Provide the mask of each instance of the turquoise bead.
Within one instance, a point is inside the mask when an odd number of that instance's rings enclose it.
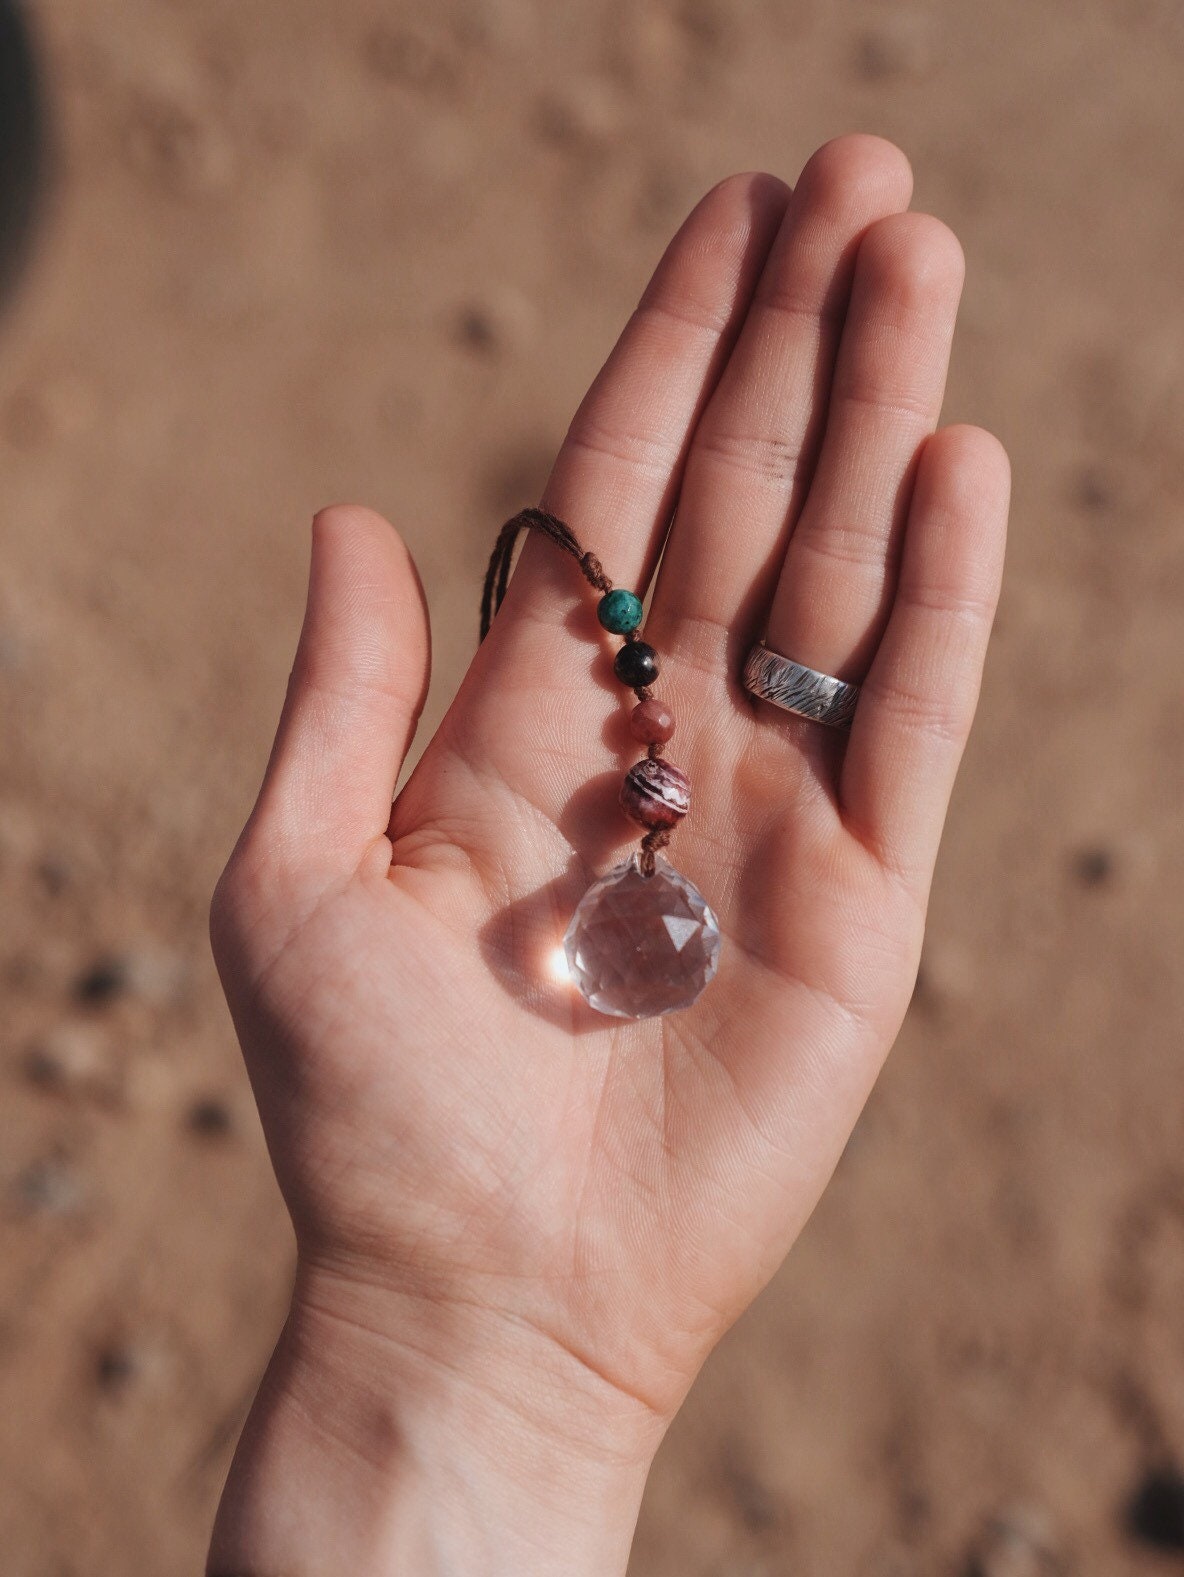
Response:
[[[602,626],[611,633],[623,635],[637,629],[641,623],[643,615],[642,601],[632,592],[615,587],[602,597],[597,608],[597,616]]]

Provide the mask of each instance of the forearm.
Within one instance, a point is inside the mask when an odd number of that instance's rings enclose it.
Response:
[[[563,1372],[576,1361],[559,1351],[524,1343],[514,1370],[507,1349],[477,1343],[445,1360],[334,1317],[301,1309],[290,1318],[241,1439],[218,1513],[208,1568],[211,1577],[321,1577],[348,1571],[355,1577],[540,1577],[611,1577],[624,1572],[646,1474],[662,1430],[659,1421],[639,1415],[630,1399],[597,1395],[597,1377]]]

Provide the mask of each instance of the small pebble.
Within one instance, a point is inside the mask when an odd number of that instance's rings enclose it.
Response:
[[[22,1069],[29,1082],[46,1091],[61,1095],[110,1100],[118,1094],[119,1078],[104,1039],[88,1024],[65,1024],[28,1046],[22,1058]]]
[[[970,1555],[965,1570],[965,1577],[1058,1577],[1063,1569],[1046,1517],[1036,1512],[1021,1509],[996,1516],[989,1522]]]
[[[127,955],[123,962],[128,991],[141,999],[158,1007],[174,1002],[185,987],[186,965],[182,956],[163,946],[153,943],[141,946]]]
[[[457,318],[456,330],[459,341],[475,353],[485,356],[493,356],[499,347],[499,335],[492,315],[482,307],[474,304],[462,308]]]
[[[366,64],[377,77],[423,93],[445,90],[454,85],[459,72],[459,61],[447,38],[411,28],[384,26],[373,30],[365,41],[363,52]]]
[[[73,994],[78,1001],[94,1006],[106,1005],[127,992],[130,984],[129,971],[125,960],[114,957],[106,957],[96,961],[76,980]]]
[[[115,1344],[101,1350],[97,1356],[95,1366],[95,1376],[101,1388],[108,1391],[122,1391],[139,1370],[138,1358],[132,1349],[122,1344]]]
[[[630,729],[634,738],[644,744],[660,744],[669,741],[675,731],[675,721],[672,712],[661,701],[652,698],[638,703],[630,715]]]
[[[56,1158],[46,1158],[30,1164],[15,1180],[14,1191],[18,1205],[29,1214],[68,1216],[80,1210],[84,1197],[83,1190],[76,1176],[66,1163]]]
[[[624,109],[620,96],[611,83],[595,79],[582,81],[565,81],[561,90],[543,95],[536,105],[534,118],[536,127],[543,138],[572,154],[593,152],[609,144],[621,127]]]
[[[1087,467],[1078,472],[1071,482],[1070,495],[1074,503],[1085,512],[1093,514],[1101,513],[1109,509],[1113,502],[1112,489],[1107,479],[1100,470],[1094,467]]]
[[[530,339],[536,329],[537,313],[530,300],[521,292],[508,287],[491,286],[479,296],[457,305],[453,321],[453,333],[458,343],[479,359],[497,361]]]
[[[1077,853],[1074,862],[1075,874],[1082,885],[1089,887],[1098,887],[1104,885],[1113,874],[1113,857],[1109,850],[1099,846],[1082,850]]]
[[[769,1489],[753,1474],[730,1462],[725,1464],[724,1475],[737,1511],[745,1527],[752,1533],[763,1533],[777,1524],[779,1514],[777,1503]]]
[[[918,12],[898,9],[864,34],[858,41],[855,62],[856,71],[865,81],[878,82],[894,78],[917,78],[925,74],[933,62],[932,42],[926,19]]]
[[[204,1138],[223,1138],[230,1132],[233,1126],[231,1112],[226,1103],[215,1097],[201,1097],[190,1106],[186,1119],[186,1125],[191,1132]]]
[[[1184,1478],[1176,1468],[1169,1467],[1150,1470],[1137,1487],[1128,1505],[1125,1518],[1127,1531],[1134,1540],[1158,1551],[1184,1551]]]
[[[235,173],[235,149],[218,125],[193,108],[166,96],[140,96],[133,102],[124,122],[124,159],[129,168],[150,183],[179,196],[208,194],[224,190],[231,184]]]
[[[71,885],[71,871],[69,865],[54,856],[48,856],[38,863],[35,872],[37,879],[46,895],[52,898],[59,897]]]

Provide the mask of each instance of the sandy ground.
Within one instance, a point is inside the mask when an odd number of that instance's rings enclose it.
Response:
[[[364,498],[395,518],[417,552],[435,613],[438,652],[429,728],[472,650],[478,572],[494,526],[535,493],[568,416],[672,227],[702,188],[731,169],[764,165],[790,178],[816,142],[851,127],[896,137],[915,160],[918,201],[956,226],[969,254],[969,283],[947,413],[995,427],[1016,462],[1015,545],[983,707],[943,854],[921,984],[900,1044],[823,1206],[785,1269],[710,1364],[660,1456],[637,1535],[635,1577],[1051,1577],[1128,1577],[1184,1570],[1171,1481],[1131,1529],[1126,1507],[1146,1475],[1184,1459],[1184,1172],[1180,960],[1184,418],[1180,260],[1184,253],[1183,22],[1175,0],[981,0],[976,6],[796,0],[434,0],[432,6],[352,0],[55,0],[37,8],[57,131],[55,185],[35,258],[0,341],[3,574],[0,584],[0,1378],[0,1565],[6,1577],[168,1577],[196,1570],[230,1448],[283,1309],[291,1245],[204,940],[207,895],[249,803],[268,747],[299,619],[310,512],[332,497]]]

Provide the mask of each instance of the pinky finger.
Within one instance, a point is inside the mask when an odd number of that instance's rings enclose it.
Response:
[[[1005,450],[991,434],[971,426],[951,426],[936,433],[925,445],[919,462],[907,526],[898,589],[886,631],[862,690],[841,777],[840,799],[847,828],[922,896],[927,890],[954,780],[974,715],[989,635],[999,594],[1010,489],[1010,470]]]

